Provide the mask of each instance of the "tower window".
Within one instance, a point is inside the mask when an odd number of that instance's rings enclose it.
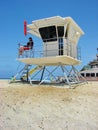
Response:
[[[64,26],[58,26],[57,29],[58,33],[58,37],[63,37],[64,33]]]
[[[54,26],[51,26],[47,27],[39,28],[39,31],[41,36],[43,40],[43,42],[56,41],[57,40],[56,27]]]

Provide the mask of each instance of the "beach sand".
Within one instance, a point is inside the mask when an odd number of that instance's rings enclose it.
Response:
[[[38,86],[37,85],[31,86],[30,84],[16,83],[9,84],[8,80],[0,80],[0,130],[98,130],[98,82],[88,82],[88,84],[85,84],[78,86],[74,89],[70,89],[62,87],[62,88],[47,85],[45,86],[42,85]]]

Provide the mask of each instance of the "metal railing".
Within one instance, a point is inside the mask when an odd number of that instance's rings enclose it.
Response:
[[[65,47],[61,48],[59,46],[58,39],[57,41],[49,42],[44,41],[46,42],[42,45],[38,46],[36,46],[34,45],[33,49],[23,51],[23,54],[21,55],[19,55],[19,48],[18,51],[18,58],[33,58],[31,57],[38,58],[43,57],[56,56],[65,55],[70,56],[77,59],[81,60],[81,51],[80,47],[73,48],[72,46],[72,42],[71,44],[70,40],[66,39],[63,39],[63,46]],[[54,42],[57,42],[58,47],[53,49],[53,48],[50,47],[53,46],[54,46]],[[49,41],[48,39],[47,41]],[[47,44],[48,42],[48,46]]]

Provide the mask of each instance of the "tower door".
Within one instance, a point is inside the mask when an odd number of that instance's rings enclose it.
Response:
[[[62,38],[58,38],[58,42],[59,50],[59,55],[63,55],[63,38],[61,37]]]
[[[63,55],[63,42],[64,30],[64,26],[57,26],[58,38],[58,47],[59,53],[58,51],[59,55]]]

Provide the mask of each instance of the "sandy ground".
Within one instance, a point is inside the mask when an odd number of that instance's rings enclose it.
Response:
[[[57,88],[53,86],[31,86],[28,84],[17,83],[9,84],[7,80],[0,80],[0,130],[98,130],[98,82],[90,82],[86,84],[79,86],[74,89],[70,89],[62,87],[63,88]]]

